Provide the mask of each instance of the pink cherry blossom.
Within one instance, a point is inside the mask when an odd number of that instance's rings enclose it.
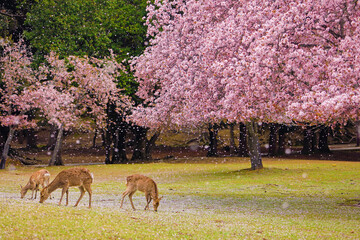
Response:
[[[137,123],[152,127],[197,124],[204,122],[217,122],[225,119],[232,122],[263,121],[284,123],[305,122],[311,124],[340,122],[359,119],[359,47],[359,6],[356,1],[344,0],[323,1],[295,0],[248,1],[192,0],[187,1],[176,0],[172,1],[156,1],[148,7],[148,35],[153,37],[143,55],[133,59],[133,66],[140,85],[138,95],[145,99],[146,107],[137,107],[132,117]]]
[[[22,40],[17,43],[11,43],[10,41],[3,39],[0,46],[3,50],[0,59],[0,74],[1,78],[0,99],[0,123],[4,126],[11,126],[17,128],[30,126],[34,126],[34,122],[28,119],[26,112],[30,110],[33,107],[27,102],[22,100],[27,88],[36,82],[35,74],[30,65],[32,61],[32,57],[30,52],[28,52]]]

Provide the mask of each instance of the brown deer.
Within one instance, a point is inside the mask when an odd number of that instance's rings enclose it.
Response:
[[[42,188],[43,188],[49,184],[50,176],[50,175],[49,171],[45,169],[42,169],[35,172],[31,175],[29,180],[27,184],[23,187],[20,185],[21,191],[20,189],[21,198],[24,198],[28,190],[32,190],[32,195],[31,199],[32,199],[36,199],[37,193],[38,190],[39,192],[39,187],[41,184]],[[35,198],[34,197],[34,190],[35,192]]]
[[[157,211],[158,206],[160,201],[163,197],[158,198],[158,189],[156,184],[151,178],[141,175],[136,174],[134,175],[128,176],[126,179],[126,189],[122,194],[122,198],[120,208],[122,208],[124,199],[126,195],[128,195],[132,206],[133,210],[136,210],[133,203],[132,198],[133,194],[138,190],[145,193],[145,195],[147,203],[144,210],[150,209],[149,208],[149,204],[153,199],[153,203],[154,211]]]
[[[52,192],[59,188],[62,188],[61,199],[60,197],[59,205],[60,207],[64,193],[66,193],[66,207],[68,204],[68,191],[69,187],[77,186],[80,189],[81,193],[79,198],[74,206],[75,208],[82,198],[85,193],[85,189],[89,195],[89,208],[91,208],[91,200],[92,194],[91,185],[93,181],[93,175],[88,169],[75,167],[61,171],[50,184],[41,191],[40,203],[43,203],[49,196]]]

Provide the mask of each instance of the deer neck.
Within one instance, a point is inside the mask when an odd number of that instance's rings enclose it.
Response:
[[[47,186],[48,192],[49,194],[56,190],[58,188],[59,188],[58,182],[54,180],[55,181],[53,181]]]
[[[153,199],[158,199],[158,191],[156,183],[155,184],[154,188],[151,192],[151,193]]]
[[[27,191],[27,190],[32,189],[33,189],[32,184],[29,182],[22,188]]]

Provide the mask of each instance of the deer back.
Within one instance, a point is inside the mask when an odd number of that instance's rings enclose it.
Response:
[[[46,180],[50,178],[50,174],[48,170],[44,169],[42,169],[38,171],[33,174],[30,178],[30,182],[37,184],[35,185],[41,184],[45,182],[46,182]]]
[[[146,176],[136,174],[127,177],[127,187],[132,189],[141,191],[142,192],[149,192],[153,193],[157,195],[157,187],[155,182],[150,178]]]

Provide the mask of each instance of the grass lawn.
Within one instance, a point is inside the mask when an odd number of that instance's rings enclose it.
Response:
[[[69,201],[70,206],[57,206],[61,190],[55,190],[53,199],[48,199],[43,205],[36,200],[30,200],[31,192],[28,192],[25,199],[20,199],[20,184],[25,185],[30,176],[38,168],[30,167],[11,167],[0,172],[0,239],[360,239],[360,163],[356,162],[264,159],[265,170],[249,171],[250,164],[248,159],[240,158],[213,158],[205,162],[200,158],[190,163],[165,163],[110,165],[96,165],[86,166],[94,175],[92,208],[88,210],[88,195],[86,194],[77,208],[73,207],[79,195],[79,189],[70,188]],[[145,199],[143,193],[136,193],[133,198],[137,211],[132,211],[128,197],[125,200],[123,209],[119,209],[121,194],[125,188],[125,176],[140,173],[151,177],[157,182],[160,194],[163,198],[157,211],[144,211]],[[69,167],[45,167],[51,172],[51,181],[58,172]]]

